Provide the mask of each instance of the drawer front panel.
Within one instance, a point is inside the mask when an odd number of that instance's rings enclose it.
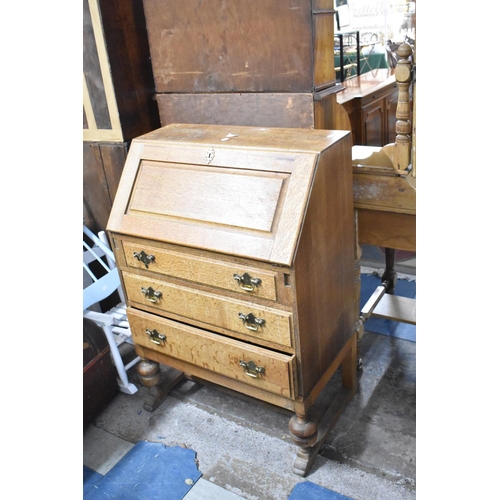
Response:
[[[252,268],[222,263],[214,260],[197,257],[175,252],[132,243],[124,242],[123,246],[126,260],[129,267],[148,270],[181,279],[238,292],[248,295],[272,300],[276,300],[276,273],[268,272]],[[245,273],[249,276],[238,280],[234,276],[243,277]]]
[[[152,307],[156,307],[166,312],[205,323],[217,327],[247,335],[251,335],[257,338],[287,346],[292,346],[292,313],[265,307],[196,290],[124,272],[123,274],[127,296],[131,301]]]
[[[258,388],[290,398],[294,398],[293,375],[293,365],[295,357],[270,351],[235,340],[224,337],[131,308],[128,308],[127,313],[133,337],[135,343],[175,358]]]

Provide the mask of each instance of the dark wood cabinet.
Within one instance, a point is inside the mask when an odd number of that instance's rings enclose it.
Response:
[[[219,1],[201,2],[197,0],[144,0],[144,6],[156,89],[157,93],[258,92],[309,92],[312,85],[316,88],[332,84],[335,78],[333,64],[333,15],[332,0],[325,2],[330,5],[328,11],[324,8],[325,0],[287,0]]]
[[[379,98],[361,107],[359,111],[361,114],[361,140],[363,145],[376,146],[381,146],[384,142],[386,134],[386,109],[384,99]],[[358,136],[356,133],[356,140]]]
[[[131,139],[159,127],[158,105],[154,99],[154,85],[142,2],[131,0],[84,0],[83,5],[83,212],[86,225],[95,232],[105,228]]]
[[[398,89],[392,70],[380,69],[376,72],[381,75],[377,78],[367,74],[347,80],[344,84],[347,88],[338,94],[337,99],[349,116],[353,138],[353,145],[376,146],[382,146],[395,141],[396,110],[398,95]]]
[[[141,3],[130,0],[108,0],[104,2],[97,0],[84,0],[83,5],[83,83],[84,90],[83,109],[83,133],[84,141],[92,142],[123,143],[158,127],[159,123],[157,106],[154,100],[154,87],[152,70],[150,62],[144,13]]]
[[[336,81],[334,65],[334,9],[332,0],[254,0],[250,2],[244,0],[200,2],[196,0],[143,0],[158,105],[162,126],[173,122],[186,123],[279,127],[341,129],[334,123],[335,93],[343,88]]]

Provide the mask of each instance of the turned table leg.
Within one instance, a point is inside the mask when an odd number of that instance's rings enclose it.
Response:
[[[162,375],[159,363],[142,357],[137,366],[137,372],[143,385],[149,388],[144,404],[144,409],[148,411],[154,411],[165,399],[171,391],[183,377],[183,373],[170,367],[163,377]]]
[[[395,256],[396,250],[391,248],[385,248],[385,256],[386,264],[385,271],[382,277],[382,282],[386,281],[388,284],[386,291],[389,295],[394,293],[397,281],[397,274],[394,269],[395,265]]]

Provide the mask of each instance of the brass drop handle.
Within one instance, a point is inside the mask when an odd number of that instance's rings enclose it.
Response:
[[[265,320],[261,318],[257,318],[253,313],[250,313],[246,315],[243,313],[239,313],[239,318],[243,320],[243,323],[246,328],[250,330],[255,331],[257,330],[259,326],[262,327],[265,325]]]
[[[156,329],[150,330],[151,329],[146,329],[146,333],[154,344],[161,345],[165,342],[166,339],[166,335],[159,333]]]
[[[244,360],[240,360],[239,363],[244,369],[244,373],[249,376],[253,378],[258,378],[259,375],[264,375],[265,373],[265,367],[259,366],[258,366],[252,361],[245,362]]]
[[[156,291],[151,287],[146,288],[142,287],[141,291],[145,296],[146,300],[151,301],[149,302],[156,303],[162,296],[162,292],[160,291]]]
[[[258,278],[253,278],[246,272],[242,275],[234,273],[233,277],[239,284],[240,288],[246,291],[251,292],[262,283],[262,280]]]
[[[135,258],[144,264],[146,268],[149,268],[149,264],[155,261],[155,256],[150,254],[147,254],[143,251],[139,252],[134,252],[133,254],[134,258]]]

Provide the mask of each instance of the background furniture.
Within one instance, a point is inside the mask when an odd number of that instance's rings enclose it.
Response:
[[[251,2],[244,0],[201,2],[194,0],[177,1],[145,0],[144,6],[157,101],[162,125],[170,123],[189,123],[308,128],[341,129],[340,116],[335,113],[335,95],[342,87],[337,84],[334,66],[334,12],[332,0],[295,0],[291,9],[289,0],[255,0]]]
[[[348,132],[235,126],[172,124],[133,140],[108,226],[124,286],[131,329],[137,352],[144,360],[137,367],[144,385],[154,388],[160,383],[158,362],[179,369],[189,377],[215,383],[294,412],[289,424],[292,437],[300,448],[294,467],[296,474],[305,475],[333,423],[356,390],[356,326],[358,319],[358,293],[355,274],[354,219],[352,192],[351,142]],[[342,366],[342,390],[320,420],[314,404],[331,377]],[[156,392],[156,403],[148,408],[155,409],[165,396]]]
[[[87,226],[96,233],[105,228],[127,153],[130,140],[136,136],[159,127],[158,109],[153,99],[154,89],[142,2],[131,0],[84,0],[83,7],[83,211]]]
[[[119,392],[116,376],[116,371],[111,358],[109,345],[105,335],[101,328],[94,322],[83,317],[83,429],[86,429]]]
[[[100,232],[100,238],[83,225],[83,260],[84,278],[83,301],[83,313],[84,319],[95,322],[102,330],[109,345],[110,354],[118,376],[117,382],[120,390],[125,393],[130,394],[137,392],[137,387],[128,380],[127,371],[139,362],[139,356],[134,356],[129,362],[125,361],[126,350],[120,351],[120,346],[126,343],[133,345],[131,334],[125,308],[123,292],[118,271],[115,264],[114,255],[108,246],[105,232]],[[112,296],[116,292],[117,296],[113,303]],[[106,299],[111,300],[111,306],[107,303]]]
[[[413,52],[410,46],[404,42],[398,49],[399,58],[395,73],[398,90],[396,117],[396,141],[381,147],[354,146],[352,154],[354,193],[354,205],[357,211],[359,244],[370,244],[386,248],[386,269],[381,281],[387,282],[387,291],[392,294],[396,281],[396,274],[394,270],[394,249],[416,251],[416,157],[414,149],[416,139],[415,116],[411,109],[415,106],[414,96],[416,83],[413,79]]]
[[[371,146],[382,146],[395,140],[396,111],[398,95],[398,90],[393,70],[385,69],[380,69],[375,72],[370,72],[358,77],[351,78],[342,83],[346,89],[338,94],[337,101],[343,107],[349,118],[354,145]]]

